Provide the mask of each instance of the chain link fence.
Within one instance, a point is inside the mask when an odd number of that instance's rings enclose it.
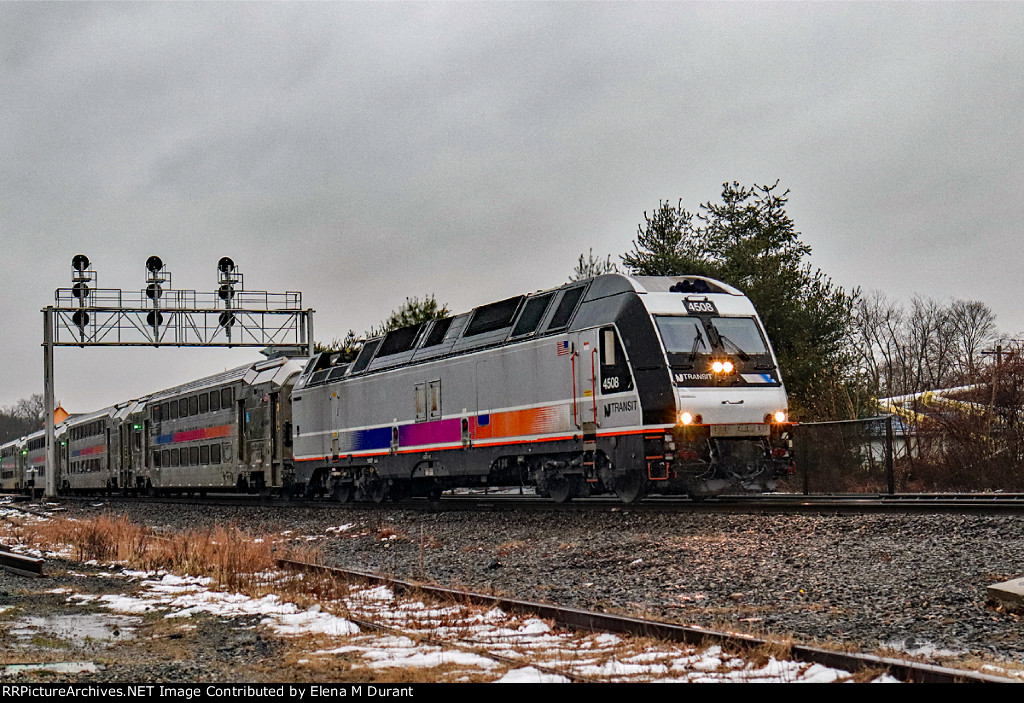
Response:
[[[945,416],[934,416],[921,423],[906,422],[895,416],[885,416],[849,421],[800,423],[793,439],[796,473],[780,483],[779,491],[810,494],[851,493],[1018,492],[1024,491],[1024,439],[1017,423],[1000,423],[983,418],[949,414]]]
[[[797,427],[793,442],[797,472],[780,484],[780,490],[807,494],[830,493],[895,493],[899,488],[895,468],[898,445],[896,434],[903,428],[886,415],[862,420],[802,423]]]

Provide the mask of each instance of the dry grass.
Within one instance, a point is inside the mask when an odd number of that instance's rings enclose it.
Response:
[[[307,546],[292,546],[277,542],[272,537],[254,535],[234,525],[222,526],[158,535],[151,528],[135,523],[122,515],[102,515],[88,520],[62,518],[36,522],[9,522],[8,532],[24,543],[39,549],[58,551],[66,547],[76,561],[115,562],[130,568],[148,571],[164,571],[212,578],[218,586],[250,593],[281,592],[281,588],[303,592],[335,591],[338,585],[316,577],[281,577],[277,570],[276,559],[281,558],[315,562],[316,550]]]

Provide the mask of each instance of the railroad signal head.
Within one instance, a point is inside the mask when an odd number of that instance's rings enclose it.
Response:
[[[155,300],[161,297],[162,293],[162,289],[160,285],[156,283],[150,283],[146,289],[146,294],[148,298]]]
[[[158,311],[152,311],[147,314],[147,324],[154,328],[159,327],[163,322],[163,315]]]
[[[158,272],[163,269],[164,265],[161,258],[158,256],[154,255],[149,257],[146,262],[146,269],[152,273]]]
[[[90,259],[85,254],[76,254],[72,260],[72,267],[77,271],[84,271],[90,267]]]
[[[233,312],[222,312],[219,316],[219,325],[226,328],[230,328],[235,322],[235,316]]]
[[[234,288],[232,284],[228,283],[224,283],[219,286],[218,293],[219,297],[224,300],[229,300],[233,297],[234,293]]]
[[[219,271],[226,274],[231,272],[236,268],[233,260],[229,257],[224,256],[220,259],[217,266]]]
[[[72,294],[75,298],[82,299],[88,297],[90,290],[88,285],[83,282],[75,282],[72,288]]]
[[[78,310],[73,314],[72,319],[74,323],[80,330],[84,328],[88,323],[90,318],[88,312],[82,310]]]

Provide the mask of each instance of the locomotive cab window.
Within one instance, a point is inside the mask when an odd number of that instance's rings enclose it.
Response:
[[[633,390],[634,385],[631,373],[614,327],[606,327],[601,330],[600,337],[600,356],[601,360],[600,373],[601,392],[606,395]]]
[[[714,326],[722,340],[722,344],[726,352],[753,355],[768,354],[767,346],[755,320],[749,317],[716,317],[709,320],[709,324]]]

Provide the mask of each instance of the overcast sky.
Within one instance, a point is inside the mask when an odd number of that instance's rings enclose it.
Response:
[[[456,313],[511,295],[562,284],[582,251],[618,255],[628,250],[644,211],[681,198],[690,209],[719,196],[722,182],[779,183],[791,191],[789,210],[817,265],[842,286],[881,290],[899,301],[919,295],[978,299],[991,306],[1003,331],[1024,331],[1021,276],[1024,164],[1024,3],[259,3],[0,3],[0,326],[3,336],[0,406],[42,391],[42,309],[70,279],[73,254],[90,256],[102,287],[143,288],[146,257],[158,253],[173,273],[175,288],[214,290],[218,258],[234,257],[249,289],[302,291],[320,340],[375,325],[408,296],[434,293]],[[56,351],[56,396],[69,411],[86,411],[260,357],[254,351],[65,349]]]

